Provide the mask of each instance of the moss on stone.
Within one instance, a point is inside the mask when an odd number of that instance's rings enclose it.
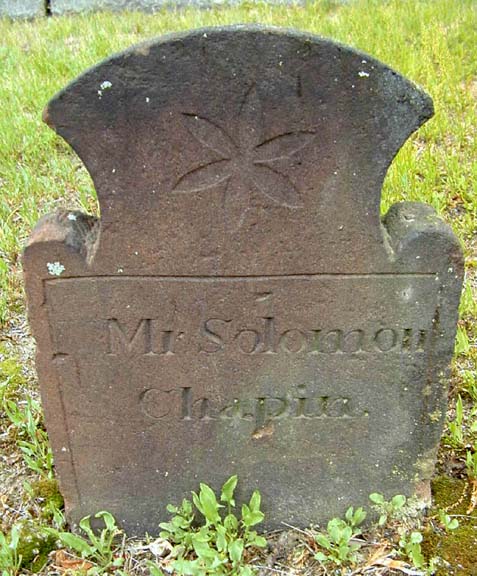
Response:
[[[21,566],[30,570],[35,573],[41,570],[47,560],[49,553],[55,548],[56,540],[55,536],[46,532],[45,528],[39,526],[32,521],[28,520],[20,523],[19,543],[18,541],[17,553],[21,558]]]
[[[445,533],[439,534],[430,530],[424,534],[423,551],[427,558],[438,557],[442,559],[444,565],[440,567],[435,574],[435,576],[477,576],[477,527],[469,524],[461,524],[458,529],[450,533]]]
[[[56,509],[63,509],[64,501],[59,489],[57,480],[53,479],[41,478],[31,484],[34,496],[43,500],[44,505],[43,517],[47,517],[51,516],[51,511],[46,508],[50,502]]]
[[[435,576],[477,576],[477,511],[475,511],[466,518],[458,518],[460,525],[455,531],[449,532],[434,530],[430,527],[425,531],[422,548],[426,558],[439,557],[443,561]],[[439,510],[450,508],[446,513],[453,515],[465,515],[469,505],[469,495],[466,480],[452,478],[441,476],[432,481],[432,489],[434,505],[431,515],[437,515]]]
[[[468,506],[468,497],[466,493],[467,489],[467,481],[463,479],[452,478],[445,476],[439,476],[432,481],[431,486],[434,505],[435,509],[445,509],[452,506],[451,514],[465,514]]]

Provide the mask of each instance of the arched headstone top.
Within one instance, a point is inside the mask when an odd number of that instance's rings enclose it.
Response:
[[[428,96],[396,72],[367,55],[322,38],[289,30],[256,26],[237,26],[196,30],[144,43],[106,60],[79,77],[50,101],[44,118],[78,153],[93,178],[101,209],[100,237],[90,257],[92,266],[102,270],[170,274],[187,274],[219,275],[232,273],[269,274],[332,272],[338,260],[343,271],[358,259],[364,269],[383,266],[389,256],[379,214],[381,186],[388,166],[407,137],[432,115],[432,102]],[[359,246],[359,253],[351,254],[350,246]]]

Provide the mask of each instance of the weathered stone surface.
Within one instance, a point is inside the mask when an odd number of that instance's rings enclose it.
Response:
[[[282,521],[303,526],[341,513],[350,505],[365,505],[371,491],[426,495],[445,414],[448,366],[452,353],[462,275],[462,254],[453,233],[428,206],[412,203],[395,204],[381,222],[380,190],[388,165],[407,137],[432,115],[432,100],[408,81],[372,58],[326,40],[297,32],[249,27],[200,30],[147,43],[113,57],[85,73],[51,101],[44,118],[79,154],[94,179],[101,208],[101,223],[74,211],[47,216],[36,226],[24,256],[30,320],[38,345],[37,364],[47,422],[69,518],[74,521],[98,509],[109,509],[131,533],[154,532],[168,502],[177,502],[203,480],[216,488],[233,472],[240,476],[243,497],[258,486],[262,492],[268,527],[280,527]]]
[[[13,18],[32,18],[38,16],[42,16],[46,15],[44,0],[0,0],[0,17],[5,16]]]

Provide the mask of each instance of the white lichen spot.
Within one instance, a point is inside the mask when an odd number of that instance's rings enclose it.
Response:
[[[57,261],[58,262],[49,262],[47,263],[47,267],[49,274],[55,276],[59,276],[64,272],[65,268],[61,263]]]
[[[107,90],[111,88],[112,87],[112,83],[108,81],[104,81],[100,84],[100,88],[97,92],[100,100],[102,97],[104,89],[105,90]]]
[[[368,72],[364,71],[359,71],[358,74],[358,76],[362,78],[367,77],[371,76],[370,75]]]
[[[76,221],[77,219],[77,218],[76,214],[73,213],[69,213],[67,217],[68,220],[72,221]]]

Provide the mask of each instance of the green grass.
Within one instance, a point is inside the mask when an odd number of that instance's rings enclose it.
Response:
[[[252,22],[296,28],[332,38],[367,52],[421,85],[434,99],[436,114],[400,151],[387,176],[383,192],[382,211],[386,211],[392,203],[403,200],[421,201],[431,204],[452,226],[463,243],[466,259],[466,274],[451,390],[449,417],[454,418],[455,401],[460,393],[463,404],[461,445],[442,444],[441,461],[456,460],[465,472],[465,458],[469,443],[477,450],[473,407],[477,401],[477,113],[477,3],[473,0],[357,0],[348,4],[331,0],[325,0],[302,7],[268,6],[264,4],[246,4],[229,9],[166,11],[153,15],[136,13],[110,14],[106,13],[23,22],[0,21],[0,323],[6,343],[0,350],[0,397],[13,398],[25,407],[29,389],[36,395],[36,383],[31,374],[31,360],[24,361],[26,336],[17,337],[25,312],[20,259],[21,251],[31,229],[42,215],[62,207],[97,213],[96,197],[90,177],[67,145],[41,121],[42,110],[52,96],[80,73],[103,58],[143,40],[169,32],[205,26]],[[21,451],[14,441],[20,432],[9,431],[13,453]],[[5,430],[9,420],[0,411],[0,427]],[[29,495],[19,495],[20,500],[28,501]]]

